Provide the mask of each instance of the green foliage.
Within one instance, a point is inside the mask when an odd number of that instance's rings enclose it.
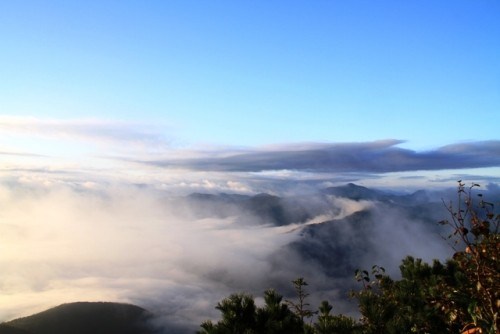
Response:
[[[432,266],[412,257],[406,257],[400,267],[402,278],[396,281],[385,275],[383,268],[374,266],[371,275],[366,271],[356,271],[356,279],[363,283],[362,291],[351,293],[358,301],[365,333],[458,333],[467,331],[494,334],[499,333],[500,281],[500,239],[499,235],[500,215],[493,213],[494,204],[484,201],[483,196],[478,194],[479,201],[473,201],[472,189],[480,186],[474,183],[468,190],[459,181],[458,196],[458,204],[448,206],[451,220],[443,220],[440,224],[452,226],[452,232],[448,237],[456,251],[453,258],[444,264],[435,260]]]
[[[318,309],[319,313],[317,321],[314,325],[314,333],[321,334],[349,334],[360,333],[360,327],[355,320],[349,317],[342,315],[334,315],[330,314],[333,306],[328,303],[328,301],[322,301],[322,302]]]
[[[302,277],[292,282],[296,288],[298,301],[294,302],[289,301],[283,302],[283,297],[271,288],[264,293],[265,306],[256,308],[252,296],[245,294],[233,294],[219,303],[215,307],[222,312],[222,319],[216,323],[208,321],[201,324],[202,330],[196,333],[200,334],[259,334],[263,333],[270,334],[311,334],[362,333],[355,331],[358,327],[354,319],[341,315],[330,315],[331,307],[325,300],[319,308],[318,322],[314,324],[305,324],[303,319],[317,313],[307,309],[309,305],[305,300],[308,295],[303,288],[308,285]],[[293,304],[293,310],[288,307]]]
[[[239,293],[241,294],[233,294],[223,300],[217,304],[216,309],[220,310],[222,314],[222,319],[216,325],[209,321],[204,322],[201,326],[203,330],[198,333],[221,334],[225,333],[230,334],[246,334],[255,333],[256,325],[256,308],[253,297],[249,295]]]
[[[222,312],[222,319],[215,324],[210,321],[205,322],[201,325],[202,330],[197,333],[204,334],[249,334],[253,333],[286,334],[303,334],[303,323],[300,318],[293,313],[282,301],[283,297],[274,290],[270,289],[265,292],[265,305],[261,308],[256,307],[252,296],[245,294],[233,294],[216,305],[216,308]]]
[[[358,292],[352,292],[352,296],[357,298],[364,328],[364,333],[456,333],[460,328],[456,326],[449,326],[447,315],[439,308],[440,290],[441,285],[459,286],[455,277],[455,265],[450,262],[446,266],[437,261],[431,266],[419,259],[408,257],[403,260],[400,269],[402,277],[398,282],[393,280],[379,267],[374,266],[371,276],[365,271],[357,274],[358,280],[365,282],[362,290]]]
[[[306,302],[306,298],[310,295],[306,292],[305,287],[309,284],[301,277],[291,282],[293,285],[297,294],[298,301],[294,302],[289,300],[287,302],[295,312],[296,315],[304,322],[304,318],[308,318],[313,317],[314,312],[307,308],[311,305]]]
[[[456,251],[453,258],[465,279],[465,283],[460,286],[460,293],[454,293],[447,288],[443,305],[446,310],[451,310],[464,316],[462,322],[463,328],[479,328],[483,333],[495,334],[500,331],[500,321],[499,317],[500,307],[500,237],[499,233],[500,225],[500,214],[495,211],[495,204],[486,201],[481,193],[474,194],[473,190],[481,186],[474,184],[467,188],[463,182],[459,181],[458,190],[458,204],[451,203],[447,206],[451,220],[445,220],[440,223],[452,226],[452,233],[447,237],[455,242],[453,242]],[[463,300],[467,299],[467,307],[457,308],[456,304]]]
[[[280,333],[302,333],[303,329],[303,323],[300,318],[291,311],[286,304],[282,302],[283,297],[274,290],[270,289],[265,292],[264,300],[265,298],[265,307],[257,309],[257,323],[261,333],[277,334]]]

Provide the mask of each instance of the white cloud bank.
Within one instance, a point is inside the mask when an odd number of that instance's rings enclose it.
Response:
[[[62,303],[78,301],[114,301],[138,304],[162,315],[169,324],[175,326],[196,326],[209,317],[218,317],[214,307],[217,301],[235,291],[247,291],[258,294],[270,287],[282,288],[299,275],[305,275],[322,294],[314,297],[335,301],[338,309],[342,307],[335,285],[335,279],[328,278],[317,264],[300,258],[284,246],[299,239],[303,227],[319,224],[327,220],[344,218],[359,211],[376,207],[373,202],[331,197],[332,210],[301,224],[283,226],[261,225],[259,220],[247,212],[244,222],[236,220],[236,215],[223,218],[196,218],[182,200],[172,202],[165,193],[153,188],[110,184],[106,187],[87,186],[83,184],[17,182],[11,181],[0,186],[0,264],[2,271],[0,278],[0,321],[31,314]],[[433,244],[438,236],[432,236],[423,228],[407,220],[402,213],[390,212],[385,205],[383,211],[375,214],[380,217],[380,225],[373,237],[378,249],[376,254],[362,254],[362,265],[378,263],[376,255],[396,265],[408,250],[415,254],[425,255],[429,259],[442,253],[446,245]],[[347,245],[359,237],[350,226],[340,226],[336,237],[339,242]],[[345,284],[346,278],[336,283]]]
[[[173,308],[195,308],[183,316],[195,317],[214,309],[206,305],[228,294],[231,287],[210,277],[219,272],[243,285],[259,279],[271,270],[265,258],[281,246],[295,238],[294,234],[286,234],[273,227],[235,226],[234,219],[188,219],[166,204],[165,199],[147,191],[131,187],[121,187],[102,192],[89,191],[82,188],[78,191],[68,187],[56,187],[52,190],[25,187],[9,188],[3,186],[0,190],[0,263],[3,272],[0,278],[0,320],[4,320],[44,309],[61,303],[82,300],[105,300],[153,304]],[[198,317],[193,323],[204,320]]]

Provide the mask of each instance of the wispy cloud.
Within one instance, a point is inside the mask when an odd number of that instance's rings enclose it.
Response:
[[[32,153],[23,152],[5,151],[0,151],[0,155],[8,156],[25,157],[36,157],[40,158],[43,157],[47,157],[44,155]]]
[[[28,136],[116,145],[120,150],[108,151],[101,156],[113,157],[121,156],[124,161],[130,161],[152,166],[212,172],[264,172],[285,170],[315,173],[385,173],[411,171],[430,171],[435,170],[492,167],[500,166],[500,140],[457,143],[425,151],[417,151],[400,147],[403,141],[395,139],[353,143],[296,143],[258,147],[219,147],[193,146],[189,149],[174,148],[171,144],[174,140],[166,135],[164,130],[154,124],[144,124],[112,120],[92,119],[75,120],[43,119],[27,117],[14,117],[2,116],[0,120],[0,132]],[[24,155],[17,150],[4,150],[1,154],[15,154]],[[148,150],[138,153],[137,147]]]
[[[424,151],[417,151],[402,147],[403,141],[394,139],[349,143],[314,143],[309,142],[276,144],[257,147],[221,146],[193,143],[181,146],[160,125],[112,120],[93,119],[69,120],[0,116],[0,134],[4,135],[0,155],[6,163],[0,171],[12,177],[32,178],[33,173],[37,174],[35,179],[47,179],[45,184],[63,181],[78,184],[90,182],[99,183],[113,181],[145,185],[163,190],[180,191],[184,193],[196,191],[253,193],[258,192],[287,193],[349,182],[360,182],[365,185],[390,186],[400,185],[421,188],[423,182],[433,180],[437,183],[451,183],[447,180],[467,179],[467,174],[478,176],[474,181],[483,182],[500,176],[491,170],[500,166],[500,140],[457,143]]]
[[[162,131],[158,125],[152,124],[99,119],[82,119],[72,120],[50,119],[44,119],[29,117],[1,116],[0,119],[0,132],[11,134],[35,137],[40,137],[65,140],[86,141],[101,144],[109,144],[128,145],[148,147],[155,147],[169,145],[169,138]]]

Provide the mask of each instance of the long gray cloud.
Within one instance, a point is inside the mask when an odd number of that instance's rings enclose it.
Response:
[[[175,149],[171,144],[171,139],[167,139],[163,131],[157,125],[98,119],[71,120],[43,119],[28,117],[12,117],[2,116],[0,120],[0,132],[28,136],[74,140],[97,144],[113,144],[120,148],[119,153],[112,150],[99,153],[101,157],[115,157],[120,154],[126,161],[134,161],[160,167],[189,169],[198,171],[229,172],[256,172],[276,170],[291,170],[321,173],[337,172],[362,173],[381,173],[426,170],[456,169],[500,166],[500,140],[469,142],[449,145],[426,151],[417,151],[400,147],[403,141],[394,139],[354,143],[294,143],[278,146],[272,146],[261,148],[213,147],[197,150]],[[146,158],[149,147],[154,149],[153,153],[161,158]],[[3,150],[0,154],[4,155],[22,151],[16,150]],[[134,148],[141,148],[140,157]],[[29,155],[36,156],[37,151]]]
[[[426,170],[456,169],[500,166],[500,140],[482,141],[448,145],[432,150],[420,152],[396,146],[404,142],[397,140],[386,140],[362,143],[311,144],[299,150],[285,147],[273,149],[252,150],[230,154],[231,155],[183,159],[166,159],[145,161],[141,162],[157,166],[175,168],[183,168],[195,170],[230,172],[255,172],[273,170],[295,170],[317,172],[346,172],[381,173]]]

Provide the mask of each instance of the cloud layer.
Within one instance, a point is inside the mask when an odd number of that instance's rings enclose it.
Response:
[[[306,258],[288,245],[299,242],[322,243],[321,239],[307,237],[303,231],[326,231],[336,237],[335,245],[326,246],[324,255],[342,262],[345,268],[356,265],[369,266],[375,263],[394,269],[402,256],[409,253],[429,259],[442,255],[447,245],[436,242],[440,237],[405,212],[371,201],[354,201],[343,198],[304,196],[291,198],[283,203],[291,209],[306,208],[306,221],[278,227],[256,215],[261,207],[257,206],[251,211],[231,207],[223,216],[221,207],[194,205],[184,197],[172,197],[154,189],[122,184],[96,188],[82,185],[11,182],[0,187],[0,264],[3,269],[0,279],[0,321],[25,315],[65,302],[82,301],[114,301],[135,303],[158,313],[164,323],[191,331],[204,320],[219,316],[213,306],[222,298],[235,291],[245,291],[260,295],[267,288],[272,287],[293,295],[289,281],[299,276],[305,276],[311,285],[311,303],[317,305],[322,298],[336,302],[336,311],[348,312],[350,306],[345,303],[345,292],[341,288],[353,283],[350,270],[336,277],[327,277],[324,266],[310,258]],[[361,233],[346,220],[351,215],[362,210],[371,210],[376,226],[367,225],[366,231]],[[361,252],[362,247],[345,259],[335,248],[357,244],[367,246],[375,245],[377,251]],[[273,198],[257,197],[269,204]]]
[[[405,141],[393,139],[353,143],[297,143],[260,147],[200,146],[196,144],[189,146],[175,146],[172,135],[156,124],[97,119],[75,120],[45,119],[25,117],[4,116],[0,118],[0,133],[28,138],[45,138],[62,142],[71,141],[90,144],[94,146],[92,154],[123,162],[132,162],[164,168],[212,172],[245,172],[294,171],[317,173],[384,173],[494,167],[500,166],[500,140],[495,140],[457,143],[425,151],[416,151],[400,147]],[[43,151],[40,145],[21,150],[7,149],[0,150],[0,154],[38,157]]]
[[[174,159],[154,160],[146,162],[153,165],[170,168],[183,168],[197,170],[233,172],[257,172],[273,170],[295,170],[322,173],[329,172],[387,173],[392,172],[492,167],[500,166],[500,141],[496,140],[448,145],[431,151],[419,152],[398,147],[403,141],[393,140],[359,143],[313,144],[297,149],[292,146],[273,149],[251,150],[247,152],[233,153],[227,156],[184,159]]]
[[[0,132],[7,136],[0,150],[0,157],[4,163],[0,169],[7,178],[22,179],[28,182],[91,184],[101,187],[111,183],[139,184],[165,191],[187,193],[198,191],[252,193],[266,192],[277,194],[308,191],[331,185],[353,182],[370,186],[413,189],[452,185],[456,180],[461,179],[484,183],[495,182],[500,179],[500,174],[496,168],[500,166],[500,141],[496,140],[453,144],[426,151],[416,151],[401,147],[403,140],[387,140],[353,143],[298,143],[255,147],[215,146],[177,146],[165,139],[170,136],[159,127],[130,122],[95,120],[48,120],[19,117],[0,117]]]
[[[168,147],[169,141],[158,125],[150,123],[129,122],[112,120],[96,119],[65,120],[59,119],[43,119],[31,117],[0,116],[0,132],[11,134],[24,136],[74,141],[81,141],[95,144],[116,145],[125,145],[157,148],[161,146]]]
[[[1,214],[0,235],[0,261],[3,271],[0,281],[0,320],[26,315],[61,303],[83,300],[105,300],[137,303],[160,312],[168,318],[169,323],[198,324],[213,311],[213,303],[226,295],[236,286],[251,286],[271,270],[266,260],[267,256],[296,237],[271,227],[235,226],[233,217],[222,219],[209,218],[197,219],[181,208],[182,202],[171,208],[165,198],[153,192],[132,187],[111,188],[104,192],[62,187],[50,189],[20,186],[16,188],[1,186],[0,191]],[[221,272],[226,281],[219,280]]]

